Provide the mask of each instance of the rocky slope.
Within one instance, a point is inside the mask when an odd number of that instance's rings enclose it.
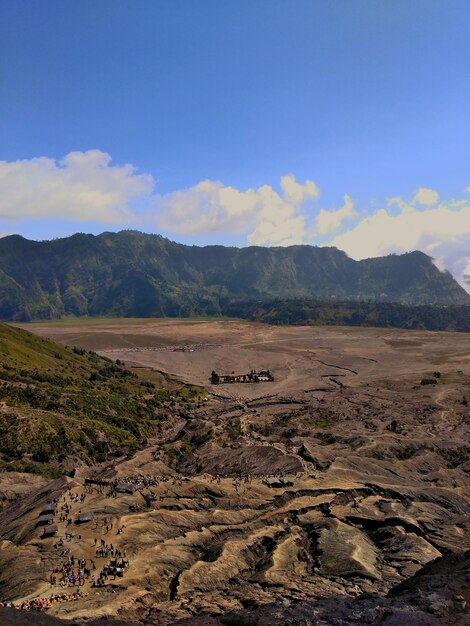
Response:
[[[206,401],[182,416],[174,412],[142,451],[116,460],[77,469],[74,478],[64,477],[24,489],[23,476],[18,476],[18,497],[12,496],[12,477],[7,484],[10,498],[1,511],[0,598],[18,605],[28,599],[50,596],[49,574],[60,567],[64,555],[95,562],[96,577],[111,558],[95,554],[102,542],[124,552],[129,562],[121,577],[108,576],[102,587],[91,587],[88,580],[77,597],[51,605],[47,615],[76,621],[96,620],[104,616],[147,625],[233,625],[377,624],[465,625],[470,599],[469,572],[469,418],[470,376],[467,351],[443,356],[441,343],[430,352],[412,336],[388,334],[386,341],[404,351],[419,348],[424,356],[445,360],[445,370],[429,385],[420,385],[420,374],[391,359],[389,370],[372,358],[356,357],[350,342],[342,359],[317,355],[316,378],[300,389],[289,375],[267,387],[244,385],[211,386]],[[57,502],[57,536],[43,539],[37,518],[48,502]],[[80,525],[73,522],[82,511],[93,512],[93,520]],[[66,503],[71,524],[60,518],[60,510]],[[194,353],[168,352],[169,356],[190,358]],[[355,350],[368,340],[364,330]],[[5,614],[10,620],[18,619],[19,612]],[[130,488],[115,491],[115,484]],[[273,351],[272,339],[264,345]]]

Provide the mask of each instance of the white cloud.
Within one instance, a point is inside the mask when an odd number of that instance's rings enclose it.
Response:
[[[415,212],[416,208],[414,204],[405,200],[398,196],[395,196],[386,198],[387,206],[393,210],[398,209],[402,213],[410,213]]]
[[[433,257],[439,269],[448,269],[460,283],[470,291],[470,286],[463,275],[470,270],[470,205],[460,201],[443,204],[424,210],[417,210],[409,203],[400,199],[394,199],[394,203],[401,207],[400,213],[392,214],[383,208],[378,210],[372,215],[364,218],[353,228],[333,238],[329,244],[346,251],[352,258],[361,259],[385,255],[394,252],[401,253],[419,249]]]
[[[284,193],[284,199],[289,202],[295,205],[301,204],[305,200],[311,198],[316,199],[320,193],[318,188],[313,181],[308,180],[303,184],[298,183],[293,175],[287,175],[280,178],[280,186]]]
[[[0,161],[0,218],[11,220],[26,218],[60,218],[70,220],[91,220],[103,223],[116,224],[124,224],[130,216],[129,202],[150,195],[153,187],[153,178],[148,175],[138,175],[132,165],[110,166],[111,156],[98,150],[91,150],[86,152],[71,152],[59,161],[45,157],[13,162]]]
[[[319,193],[317,186],[309,180],[302,184],[297,182],[292,175],[281,177],[280,185],[283,192],[282,195],[268,185],[242,191],[215,181],[204,181],[193,187],[156,198],[156,205],[159,210],[156,219],[159,226],[167,230],[181,234],[193,234],[209,232],[228,232],[246,234],[250,245],[290,245],[303,243],[306,235],[305,217],[300,210],[302,205],[306,200],[318,197]]]
[[[347,194],[344,197],[344,204],[340,209],[329,211],[322,209],[320,210],[315,219],[314,230],[314,234],[323,235],[330,233],[338,229],[341,225],[343,221],[356,215],[354,208],[354,204],[351,198]]]
[[[439,195],[437,191],[428,188],[420,187],[417,191],[413,199],[413,204],[418,204],[426,206],[432,206],[436,204],[439,199]]]
[[[257,193],[251,189],[241,192],[235,188],[223,186],[222,183],[206,180],[190,188],[174,192],[156,199],[156,203],[159,210],[157,214],[157,222],[163,229],[183,234],[194,234],[208,232],[243,232],[246,228],[246,219],[255,209],[257,202]]]
[[[265,245],[284,246],[300,244],[304,242],[305,232],[305,217],[299,211],[299,205],[286,201],[285,196],[283,198],[269,186],[265,185],[258,190],[259,198],[257,220],[254,229],[248,236],[248,244],[261,246]]]

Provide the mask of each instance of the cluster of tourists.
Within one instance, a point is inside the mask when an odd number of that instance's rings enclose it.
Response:
[[[52,587],[59,585],[63,589],[69,589],[75,586],[75,592],[52,594],[46,597],[38,597],[23,601],[20,605],[12,602],[2,602],[1,606],[10,607],[25,611],[47,611],[53,604],[67,602],[88,596],[88,593],[83,593],[82,588],[88,579],[92,588],[104,586],[108,577],[123,577],[125,568],[129,567],[129,562],[126,558],[126,552],[117,549],[111,544],[105,544],[96,550],[97,556],[104,557],[108,556],[112,557],[102,568],[98,577],[92,572],[96,570],[95,560],[78,559],[67,549],[62,550],[60,566],[56,567],[50,574],[49,581]]]
[[[59,603],[64,603],[76,600],[87,596],[88,594],[82,592],[78,589],[72,593],[52,594],[46,598],[38,597],[23,601],[21,604],[15,604],[12,602],[5,602],[1,603],[1,606],[13,608],[24,611],[46,611],[52,607],[52,605]]]
[[[120,480],[115,482],[134,486],[138,489],[143,487],[158,486],[161,481],[166,479],[162,476],[153,476],[140,474],[135,476],[128,476],[118,479]]]
[[[86,493],[81,493],[81,494],[70,491],[69,496],[70,501],[73,503],[84,502],[86,498]],[[66,499],[64,496],[63,500],[66,501]]]
[[[83,586],[85,582],[90,576],[92,569],[95,569],[95,564],[93,560],[88,564],[86,559],[77,559],[70,553],[70,549],[65,549],[61,552],[60,565],[53,569],[50,575],[49,580],[52,587],[58,584],[63,588],[67,588],[71,586]]]
[[[126,550],[122,551],[117,549],[113,544],[106,544],[102,539],[100,544],[96,549],[96,556],[101,558],[110,556],[117,557],[126,556]],[[96,545],[96,539],[95,542]]]
[[[67,530],[72,522],[72,509],[78,508],[94,490],[102,491],[103,485],[92,485],[86,484],[83,492],[70,490],[60,498],[48,503],[48,510],[54,508],[59,516],[59,521],[65,524],[65,538],[58,538],[52,545],[53,549],[58,551],[57,556],[60,561],[49,573],[48,579],[51,586],[60,592],[43,597],[37,597],[17,603],[11,602],[0,602],[0,606],[10,607],[25,611],[48,611],[54,604],[69,602],[89,595],[83,591],[87,582],[92,587],[102,587],[110,576],[115,578],[123,576],[125,568],[129,566],[125,550],[119,549],[111,543],[106,543],[104,539],[94,539],[96,557],[104,558],[108,561],[100,568],[98,576],[94,559],[78,557],[72,553],[71,548],[66,545],[75,536],[81,546],[82,535],[75,535]],[[111,517],[106,517],[101,520],[95,520],[95,528],[102,521],[103,525],[103,531],[110,532],[113,528],[113,523]],[[147,485],[156,484],[152,478],[140,476],[138,480]],[[119,536],[124,532],[125,526],[120,524],[115,530]],[[80,517],[81,510],[77,513]],[[106,486],[109,487],[109,481]]]
[[[129,561],[122,558],[119,559],[113,558],[106,564],[104,566],[97,580],[93,577],[91,581],[91,587],[100,587],[104,585],[106,581],[109,576],[113,576],[115,581],[116,576],[121,577],[123,576],[125,568],[129,567]]]

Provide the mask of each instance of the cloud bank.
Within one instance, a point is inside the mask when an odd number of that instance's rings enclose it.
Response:
[[[0,161],[0,217],[4,220],[14,220],[28,218],[59,218],[67,220],[95,221],[100,223],[125,225],[132,217],[133,213],[131,206],[133,201],[151,194],[153,187],[153,178],[148,175],[137,175],[132,165],[111,166],[111,156],[98,150],[91,150],[86,152],[71,152],[59,161],[45,157],[13,162]]]
[[[307,200],[316,199],[319,195],[319,190],[313,181],[308,180],[302,184],[296,181],[293,175],[282,176],[280,182],[281,194],[268,185],[242,191],[230,186],[224,186],[221,182],[206,180],[193,187],[157,198],[155,202],[158,211],[156,221],[161,228],[185,235],[212,232],[246,234],[248,242],[252,245],[274,245],[281,246],[304,243],[306,227],[306,216],[300,211]]]
[[[277,189],[269,185],[241,190],[218,181],[205,180],[192,187],[163,195],[155,193],[155,181],[150,174],[139,174],[133,165],[112,165],[110,154],[97,150],[71,152],[60,160],[44,157],[13,162],[0,161],[0,232],[15,232],[15,223],[21,220],[37,221],[67,220],[76,227],[82,222],[108,225],[112,227],[163,231],[170,236],[217,233],[244,237],[248,245],[283,246],[298,244],[334,245],[356,259],[406,252],[418,249],[430,255],[440,269],[448,269],[470,293],[470,199],[466,198],[443,202],[437,191],[426,187],[419,187],[410,201],[399,196],[389,197],[380,209],[357,208],[350,195],[343,195],[343,205],[338,208],[322,208],[319,204],[320,190],[313,180],[298,182],[293,174],[282,176]]]
[[[419,249],[432,257],[439,268],[449,270],[460,283],[470,292],[470,201],[460,200],[435,205],[439,197],[436,191],[419,189],[412,201],[408,202],[399,197],[390,198],[387,203],[387,208],[382,208],[360,220],[354,227],[333,237],[330,244],[345,251],[354,259],[382,256],[391,253],[401,253]]]

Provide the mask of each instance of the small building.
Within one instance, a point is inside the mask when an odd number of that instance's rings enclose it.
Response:
[[[273,382],[274,378],[270,371],[271,370],[262,370],[255,374],[257,377],[259,382]]]
[[[94,513],[90,511],[91,512],[80,513],[77,517],[75,521],[75,524],[80,524],[92,521],[94,518]]]
[[[130,484],[124,483],[118,483],[115,488],[115,492],[118,493],[131,494],[131,495],[136,491],[136,487]]]
[[[284,487],[284,485],[282,481],[282,479],[272,478],[267,478],[263,480],[263,483],[270,488],[280,488]]]
[[[56,505],[52,503],[50,504],[45,505],[39,515],[41,516],[51,514],[55,514],[56,510]]]
[[[272,382],[274,381],[274,377],[271,373],[269,369],[257,371],[253,369],[248,373],[242,374],[235,374],[233,371],[231,375],[220,375],[213,370],[210,378],[211,384],[238,383],[249,383]]]
[[[44,514],[46,515],[41,515],[38,519],[36,525],[36,527],[48,525],[48,524],[52,524],[54,519],[54,515],[52,514]]]
[[[41,538],[45,538],[53,536],[58,533],[58,528],[56,524],[50,524],[52,525],[45,526],[43,529],[43,534],[42,532]]]
[[[86,485],[90,485],[109,486],[111,481],[98,479],[89,478],[85,478],[84,480],[84,484]]]

